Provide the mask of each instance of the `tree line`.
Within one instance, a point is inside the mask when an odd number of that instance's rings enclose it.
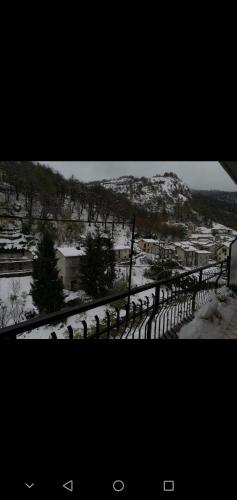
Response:
[[[129,219],[136,215],[138,232],[147,237],[155,232],[165,236],[181,232],[181,228],[176,229],[166,224],[169,216],[166,211],[165,204],[160,213],[151,214],[148,210],[133,204],[124,194],[115,192],[111,189],[104,188],[99,182],[95,182],[86,184],[73,177],[66,179],[53,169],[42,164],[26,161],[19,162],[9,161],[0,163],[0,167],[5,173],[9,186],[14,188],[16,200],[19,200],[20,194],[24,195],[26,213],[29,218],[29,223],[24,224],[24,232],[30,232],[32,228],[34,210],[38,201],[38,209],[40,209],[40,217],[45,218],[50,217],[66,219],[71,219],[73,212],[80,221],[83,211],[87,210],[88,218],[96,223],[101,218],[105,224],[111,216],[115,221],[122,218]],[[58,224],[58,240],[77,238],[83,228],[76,227],[72,225],[67,226],[66,223]],[[185,220],[190,209],[184,205],[181,214],[178,208],[175,215],[177,221]]]

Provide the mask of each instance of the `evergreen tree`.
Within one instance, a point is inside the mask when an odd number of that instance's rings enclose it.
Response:
[[[57,267],[57,260],[54,246],[54,242],[49,231],[45,229],[38,247],[37,258],[33,263],[33,283],[31,286],[31,293],[34,305],[39,309],[40,314],[45,314],[59,310],[64,306],[63,289],[63,284],[62,280],[59,276]]]
[[[82,257],[80,266],[81,280],[82,287],[88,295],[97,298],[105,295],[112,286],[115,278],[115,274],[114,257],[112,239],[102,237],[102,236],[98,229],[96,235],[93,239],[90,233],[87,237],[85,247],[86,255]]]
[[[81,277],[81,283],[82,287],[85,291],[87,293],[93,297],[97,297],[97,288],[96,284],[97,268],[96,270],[97,265],[95,247],[94,239],[92,238],[91,234],[88,234],[85,243],[85,256],[81,257],[80,269]]]
[[[113,242],[110,236],[108,236],[108,237],[104,239],[104,248],[105,250],[103,254],[104,258],[104,262],[105,274],[104,273],[105,279],[105,283],[107,288],[110,289],[113,287],[113,283],[116,277],[115,268],[115,261],[113,249]]]

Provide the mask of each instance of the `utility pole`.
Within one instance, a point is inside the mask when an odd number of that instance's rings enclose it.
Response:
[[[127,310],[127,314],[126,316],[128,321],[129,317],[130,299],[131,288],[132,274],[133,253],[134,242],[135,228],[135,216],[133,217],[132,228],[132,237],[131,241],[130,258],[129,275],[128,294]]]

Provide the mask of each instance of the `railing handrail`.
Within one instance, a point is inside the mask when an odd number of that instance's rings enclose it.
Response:
[[[115,302],[128,297],[128,290],[118,294],[114,294],[88,302],[82,304],[78,306],[66,307],[58,311],[43,315],[37,317],[23,322],[0,329],[0,337],[7,337],[10,333],[14,338],[14,335],[18,335],[45,325],[59,322],[67,318],[101,306]],[[214,268],[220,265],[227,263],[227,258],[226,260],[209,265],[197,268],[167,279],[154,281],[151,283],[130,289],[130,295],[135,295],[140,292],[168,284],[185,277],[210,268]]]

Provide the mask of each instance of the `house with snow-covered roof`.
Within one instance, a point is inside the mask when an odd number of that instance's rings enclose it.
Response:
[[[62,246],[57,248],[56,252],[57,262],[57,267],[59,272],[59,276],[62,278],[64,287],[65,289],[74,291],[78,289],[80,282],[80,265],[81,257],[86,254],[83,248],[70,247],[66,246]]]
[[[189,267],[193,267],[195,264],[195,254],[196,248],[189,242],[176,242],[174,244],[176,248],[177,257],[185,266]]]
[[[159,243],[157,240],[153,239],[151,239],[143,238],[138,241],[138,244],[141,250],[148,253],[154,254],[158,254],[159,250]]]
[[[232,229],[221,224],[215,223],[213,223],[212,234],[215,235],[231,235],[233,234],[233,230]]]
[[[160,244],[159,247],[159,254],[162,259],[170,259],[175,258],[176,254],[176,248],[174,244]]]
[[[115,260],[116,262],[125,261],[129,259],[130,253],[130,247],[128,246],[118,245],[113,247],[114,257],[115,255]]]
[[[211,259],[211,252],[207,251],[209,250],[204,250],[196,249],[195,252],[195,266],[199,267],[203,267],[209,264],[209,260]]]
[[[209,259],[211,259],[211,252],[198,248],[195,246],[190,242],[178,242],[180,243],[175,243],[178,260],[182,262],[184,266],[189,267],[202,267],[208,264],[209,263]]]
[[[209,239],[201,239],[197,240],[191,240],[191,243],[199,250],[205,250],[209,252],[210,252],[212,260],[213,259],[215,259],[216,255],[217,246],[216,242]]]
[[[218,262],[226,260],[229,255],[229,249],[230,245],[229,241],[228,243],[226,242],[219,246],[216,253],[216,258]]]

